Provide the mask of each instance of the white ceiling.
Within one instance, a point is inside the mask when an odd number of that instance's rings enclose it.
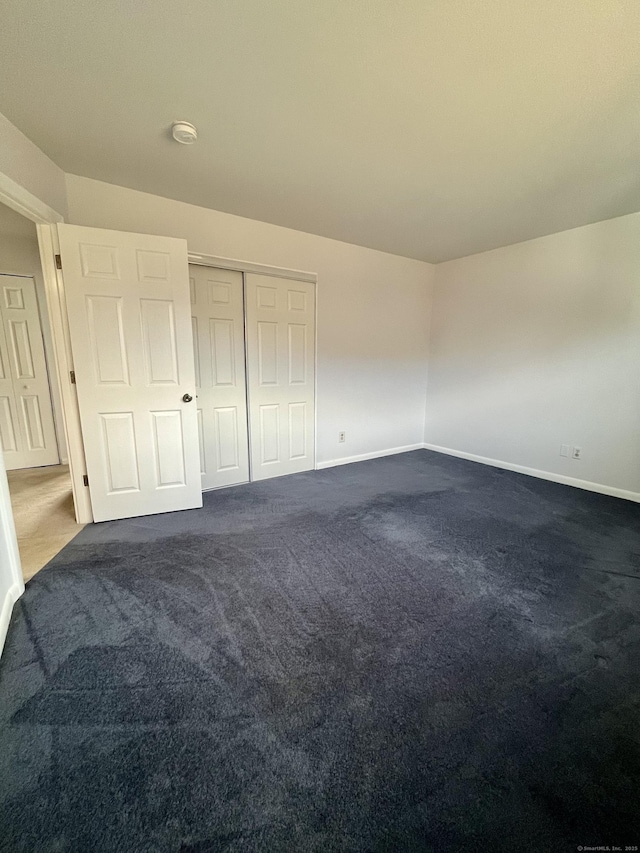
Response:
[[[640,210],[639,138],[640,134],[640,3],[636,0],[187,0],[3,0],[0,39],[0,110],[66,171],[423,260],[439,261]],[[172,143],[166,130],[175,118],[195,122],[201,138],[192,149]]]
[[[37,240],[37,236],[35,224],[5,205],[0,204],[0,238],[5,237],[14,237],[29,238],[35,241]]]

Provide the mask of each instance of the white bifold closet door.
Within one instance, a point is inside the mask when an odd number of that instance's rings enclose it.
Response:
[[[315,388],[315,293],[313,284],[257,274],[249,273],[245,275],[251,473],[251,480],[257,480],[314,469]]]
[[[34,282],[32,278],[1,274],[0,279],[0,410],[0,440],[7,470],[57,464],[59,459],[43,340]]]
[[[243,287],[242,273],[192,264],[189,268],[197,399],[200,459],[203,490],[243,483],[249,481],[249,463],[246,398]]]
[[[61,259],[83,439],[94,520],[99,521],[201,507],[202,498],[188,272],[187,245],[184,240],[66,225],[58,225]]]

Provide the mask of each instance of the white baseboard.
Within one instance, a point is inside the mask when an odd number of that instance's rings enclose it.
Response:
[[[640,502],[640,493],[617,488],[554,473],[522,466],[445,447],[425,443],[421,446],[425,449],[499,468],[582,489],[636,502]]]
[[[7,591],[4,598],[0,612],[0,654],[1,654],[10,622],[12,612],[14,604],[22,594],[23,590],[19,584],[15,582]]]
[[[416,450],[425,448],[423,443],[417,443],[415,444],[398,447],[362,454],[325,461],[317,463],[316,469],[319,470],[352,463],[374,459]]]

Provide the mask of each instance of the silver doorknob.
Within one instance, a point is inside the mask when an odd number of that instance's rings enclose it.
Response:
[[[190,402],[194,399],[193,398],[190,394],[186,393],[183,396],[182,400],[186,403]]]

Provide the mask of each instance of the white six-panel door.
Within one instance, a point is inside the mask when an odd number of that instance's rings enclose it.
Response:
[[[58,225],[60,249],[79,406],[93,514],[97,521],[202,507],[200,464],[186,241],[177,239],[111,231],[70,225]]]
[[[0,409],[0,437],[6,469],[13,469],[57,464],[59,460],[46,362],[34,282],[32,278],[1,274],[0,279]]]
[[[203,490],[242,483],[249,481],[249,466],[246,398],[243,287],[242,273],[196,265],[189,265],[196,384],[198,397],[197,405],[202,483]]]
[[[314,465],[315,337],[315,297],[313,284],[250,273],[246,275],[246,298],[250,444],[252,481],[312,469]]]

